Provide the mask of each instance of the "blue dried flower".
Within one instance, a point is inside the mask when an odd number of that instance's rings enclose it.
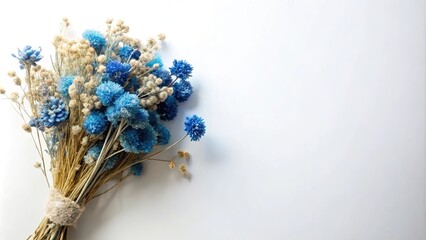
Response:
[[[137,95],[126,92],[117,99],[114,103],[114,107],[119,111],[122,118],[128,119],[140,109],[140,101]]]
[[[49,128],[54,126],[58,126],[61,122],[67,119],[69,114],[67,110],[66,111],[66,106],[63,100],[52,96],[51,97],[46,100],[46,101],[39,110],[39,118],[42,122],[45,127]]]
[[[68,90],[71,84],[72,84],[75,77],[73,76],[65,76],[60,78],[57,88],[58,92],[64,97],[68,98],[69,97],[69,93]]]
[[[94,162],[98,159],[103,146],[103,143],[99,142],[89,148],[84,158],[85,163],[90,164]]]
[[[101,134],[107,129],[108,123],[107,119],[104,113],[100,111],[92,111],[86,118],[83,124],[83,127],[87,133],[94,135],[98,135]]]
[[[135,176],[141,176],[142,170],[143,172],[144,167],[142,163],[137,163],[133,165],[132,165],[130,169],[130,172]]]
[[[156,53],[155,52],[154,58],[150,61],[145,64],[145,66],[147,66],[152,68],[155,65],[153,64],[158,64],[160,69],[161,68],[163,67],[163,62],[160,56]]]
[[[149,124],[152,126],[157,126],[155,125],[159,124],[159,117],[157,113],[158,112],[152,111],[147,112],[149,113]]]
[[[45,127],[42,121],[38,118],[31,118],[28,124],[32,127],[36,127],[37,128],[41,131],[44,131],[45,129]]]
[[[84,39],[88,40],[90,44],[90,46],[94,48],[97,54],[100,54],[102,50],[105,46],[106,44],[106,40],[103,34],[97,31],[93,30],[86,30],[82,35]]]
[[[170,72],[166,70],[158,69],[157,69],[151,73],[158,78],[161,78],[163,80],[161,84],[160,83],[160,87],[167,86],[172,82],[172,78]]]
[[[109,122],[111,122],[114,126],[119,122],[121,118],[121,114],[118,108],[113,105],[114,106],[109,106],[106,111],[105,114]]]
[[[104,167],[105,170],[110,170],[115,167],[115,166],[117,163],[119,159],[118,155],[116,155],[118,154],[114,155],[106,160]]]
[[[189,81],[183,80],[179,81],[181,82],[176,83],[173,85],[174,91],[174,96],[177,101],[182,102],[187,101],[188,99],[191,95],[193,91],[193,89]]]
[[[148,123],[149,119],[149,113],[145,110],[146,109],[140,108],[129,118],[127,120],[128,124],[132,127],[136,129],[138,129],[146,127]]]
[[[153,147],[156,143],[156,136],[155,132],[152,127],[149,125],[142,129],[135,129],[130,127],[125,130],[119,137],[119,142],[120,140],[121,145],[126,152],[136,153],[137,154],[142,153],[146,153],[150,152]]]
[[[157,110],[156,110],[161,120],[163,120],[167,121],[172,120],[176,117],[178,109],[178,106],[174,97],[171,95],[163,102],[157,105]]]
[[[129,77],[130,73],[131,66],[127,63],[123,63],[116,61],[110,61],[106,66],[106,73],[110,80],[111,80],[121,85],[122,85],[126,82],[128,77]]]
[[[154,129],[156,131],[157,135],[157,143],[160,145],[165,145],[169,143],[170,137],[170,133],[166,127],[162,125],[159,124],[155,126]]]
[[[18,55],[12,54],[12,56],[19,60],[20,65],[20,69],[24,69],[25,67],[25,65],[31,65],[36,66],[36,62],[40,61],[42,59],[41,52],[41,48],[37,49],[32,48],[32,47],[27,45],[27,46],[24,47],[22,51],[19,48],[18,51]]]
[[[137,60],[140,58],[141,54],[141,52],[137,49],[135,49],[128,45],[125,45],[119,50],[118,54],[120,57],[122,61],[126,62],[130,59],[134,59]]]
[[[198,115],[194,115],[190,117],[189,116],[187,117],[184,123],[184,129],[190,137],[191,139],[191,141],[197,141],[205,134],[206,130],[205,124],[203,119],[197,116]]]
[[[170,69],[171,74],[183,80],[185,80],[190,77],[193,69],[193,67],[188,63],[184,60],[174,60],[173,63],[173,65]]]
[[[124,94],[124,90],[122,86],[114,82],[110,81],[107,81],[102,83],[98,86],[96,90],[96,94],[98,97],[101,103],[105,106],[111,106],[114,102],[117,99]]]

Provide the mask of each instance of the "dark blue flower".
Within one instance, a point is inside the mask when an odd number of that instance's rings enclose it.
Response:
[[[96,144],[89,148],[84,158],[85,163],[90,164],[94,162],[99,158],[103,145],[104,144],[100,142],[96,143]]]
[[[69,97],[69,93],[68,90],[71,84],[72,84],[75,77],[73,76],[63,76],[65,77],[61,77],[57,86],[57,89],[60,94],[64,97],[68,98]]]
[[[20,64],[20,68],[23,69],[25,68],[25,65],[31,65],[36,66],[36,62],[40,61],[42,59],[41,52],[41,48],[37,49],[32,48],[32,47],[27,45],[27,46],[24,47],[23,50],[18,49],[18,55],[12,54],[12,56],[18,59]]]
[[[108,124],[108,121],[104,113],[100,111],[94,111],[90,112],[90,113],[86,118],[83,124],[83,127],[87,133],[94,135],[98,135],[103,133],[107,128]]]
[[[141,54],[141,53],[139,50],[135,49],[128,45],[124,45],[119,51],[118,54],[123,62],[127,62],[129,59],[133,59],[137,60],[140,58]]]
[[[188,99],[191,95],[193,91],[193,89],[189,81],[183,80],[182,80],[173,85],[174,91],[174,96],[177,101],[182,102],[187,101]]]
[[[58,98],[53,97],[49,97],[46,101],[41,107],[39,110],[39,118],[42,122],[45,127],[49,128],[54,126],[58,126],[61,122],[67,119],[69,114],[67,110],[66,111],[66,106],[63,100]]]
[[[172,78],[170,72],[166,70],[158,69],[157,69],[151,73],[158,78],[161,78],[162,80],[162,84],[161,82],[160,87],[167,86],[172,82]]]
[[[159,117],[157,113],[158,112],[152,111],[147,112],[149,113],[149,124],[152,126],[157,126],[155,125],[159,124]]]
[[[110,81],[107,81],[102,83],[98,86],[96,90],[96,94],[100,101],[104,106],[111,106],[114,102],[117,99],[124,94],[124,90],[122,86],[114,82]]]
[[[156,131],[157,135],[157,143],[160,145],[165,145],[169,143],[170,137],[170,133],[166,127],[162,125],[159,124],[155,126],[154,129]]]
[[[155,132],[152,127],[149,125],[142,129],[136,129],[129,127],[119,136],[119,140],[121,145],[126,152],[136,153],[137,154],[142,153],[146,153],[150,152],[153,147],[156,143],[156,136]]]
[[[141,176],[141,174],[143,170],[144,167],[142,163],[137,163],[133,165],[132,165],[130,169],[130,172],[135,176]]]
[[[93,30],[86,30],[82,35],[84,39],[88,40],[90,44],[90,46],[94,48],[97,54],[100,54],[106,44],[106,40],[103,34],[97,31]]]
[[[161,120],[170,121],[168,120],[173,120],[177,115],[178,110],[178,106],[176,101],[173,95],[170,95],[165,101],[158,104],[157,106],[157,110],[156,110]]]
[[[117,154],[107,159],[106,160],[104,167],[105,170],[110,170],[115,167],[115,166],[117,163],[119,159],[118,155]]]
[[[129,77],[130,73],[131,66],[127,63],[123,63],[116,61],[110,61],[106,66],[106,73],[110,80],[119,84],[122,85],[126,82],[128,77]]]
[[[188,63],[184,60],[174,60],[173,63],[173,65],[170,69],[171,74],[183,80],[185,80],[190,77],[193,69],[193,67]]]
[[[160,69],[161,68],[163,67],[163,63],[161,58],[157,53],[153,56],[155,57],[150,61],[145,64],[145,66],[151,67],[151,68],[155,65],[153,64],[158,64]]]
[[[38,118],[31,118],[28,124],[32,127],[36,127],[37,128],[41,131],[44,131],[45,129],[45,127],[42,121]]]
[[[206,131],[206,127],[203,119],[197,116],[198,115],[194,115],[190,117],[186,117],[186,119],[184,123],[184,129],[186,133],[190,136],[192,142],[193,141],[197,141],[204,135]]]

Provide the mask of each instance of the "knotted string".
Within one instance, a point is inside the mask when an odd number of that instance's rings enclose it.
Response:
[[[73,225],[75,226],[78,219],[85,208],[79,205],[71,199],[67,198],[57,191],[56,189],[52,188],[50,194],[47,206],[46,212],[46,216],[54,223],[63,226],[68,226]]]

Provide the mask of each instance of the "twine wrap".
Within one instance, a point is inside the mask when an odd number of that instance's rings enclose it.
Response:
[[[66,226],[75,225],[82,212],[84,211],[84,207],[79,205],[71,199],[67,198],[60,193],[55,189],[51,189],[49,198],[46,211],[46,216],[54,223],[62,226]]]

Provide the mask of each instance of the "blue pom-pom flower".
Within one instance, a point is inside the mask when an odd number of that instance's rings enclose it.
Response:
[[[87,133],[94,135],[98,135],[103,133],[107,128],[108,124],[108,121],[104,113],[100,111],[92,111],[86,118],[83,124],[83,127]]]
[[[132,165],[130,169],[131,174],[133,174],[135,176],[141,176],[143,169],[144,168],[143,163],[137,163],[133,165]]]
[[[127,119],[127,123],[132,127],[136,129],[138,129],[146,127],[148,123],[149,119],[149,114],[145,109],[141,108],[140,108],[132,115]]]
[[[33,47],[26,45],[22,50],[18,49],[18,55],[12,54],[12,56],[19,60],[20,65],[20,69],[24,69],[25,67],[25,65],[31,65],[35,66],[36,64],[36,62],[40,61],[42,58],[41,52],[41,48],[37,49],[31,48]]]
[[[118,98],[124,94],[124,90],[122,86],[116,83],[111,81],[101,83],[96,90],[96,94],[103,106],[111,106]]]
[[[151,126],[147,126],[142,129],[135,129],[130,127],[123,131],[119,138],[120,143],[123,148],[126,152],[136,153],[137,154],[142,153],[146,153],[150,152],[153,147],[156,143],[156,136],[155,132]]]
[[[206,127],[203,119],[196,115],[194,115],[190,117],[186,117],[186,119],[184,123],[184,129],[186,133],[190,136],[192,142],[193,141],[198,141],[204,135],[206,131]]]
[[[141,54],[141,53],[139,50],[135,49],[128,45],[125,45],[119,50],[118,54],[123,62],[127,62],[128,60],[133,59],[137,60],[140,58]]]
[[[109,170],[113,169],[119,160],[119,159],[118,155],[113,155],[113,156],[107,159],[106,160],[104,167],[104,170]]]
[[[100,142],[96,143],[96,144],[89,148],[85,156],[84,157],[84,161],[86,164],[90,164],[94,162],[98,159],[103,146],[104,145]]]
[[[145,66],[152,67],[155,65],[153,64],[158,64],[160,69],[161,68],[163,67],[163,62],[160,56],[156,53],[154,56],[154,58],[150,61],[145,64]]]
[[[131,66],[127,63],[123,63],[116,61],[110,61],[106,66],[106,73],[110,80],[119,84],[122,85],[126,82],[128,77],[129,77],[130,73]]]
[[[121,117],[127,119],[129,118],[140,109],[140,101],[137,95],[126,92],[122,95],[114,102],[114,106],[120,113]]]
[[[161,78],[162,80],[162,84],[161,82],[160,87],[167,86],[172,82],[172,78],[170,72],[166,70],[158,69],[157,69],[151,73],[158,78]]]
[[[172,120],[177,116],[178,108],[178,106],[174,97],[171,94],[165,101],[158,104],[157,109],[158,110],[156,110],[161,120],[167,121]]]
[[[66,106],[63,100],[55,97],[51,96],[46,101],[39,110],[39,120],[44,124],[42,125],[48,128],[55,126],[58,126],[60,123],[68,118],[69,114],[66,108]]]
[[[190,77],[193,69],[193,67],[188,63],[184,60],[174,60],[173,63],[173,65],[170,69],[171,74],[183,80],[185,80]]]
[[[157,143],[160,145],[165,145],[169,143],[170,137],[170,133],[166,127],[162,125],[159,124],[155,126],[154,129],[156,131],[157,135]]]
[[[192,85],[191,85],[189,81],[185,80],[181,80],[173,85],[174,91],[174,95],[175,99],[179,102],[184,102],[188,100],[191,95],[193,91]]]
[[[105,46],[106,44],[106,40],[103,34],[97,31],[93,30],[86,30],[82,35],[84,39],[88,40],[90,44],[90,46],[94,48],[97,54],[100,54]]]
[[[69,97],[69,93],[68,90],[71,84],[72,84],[75,77],[73,76],[65,76],[61,77],[57,86],[57,89],[60,94],[64,97],[68,98]]]

